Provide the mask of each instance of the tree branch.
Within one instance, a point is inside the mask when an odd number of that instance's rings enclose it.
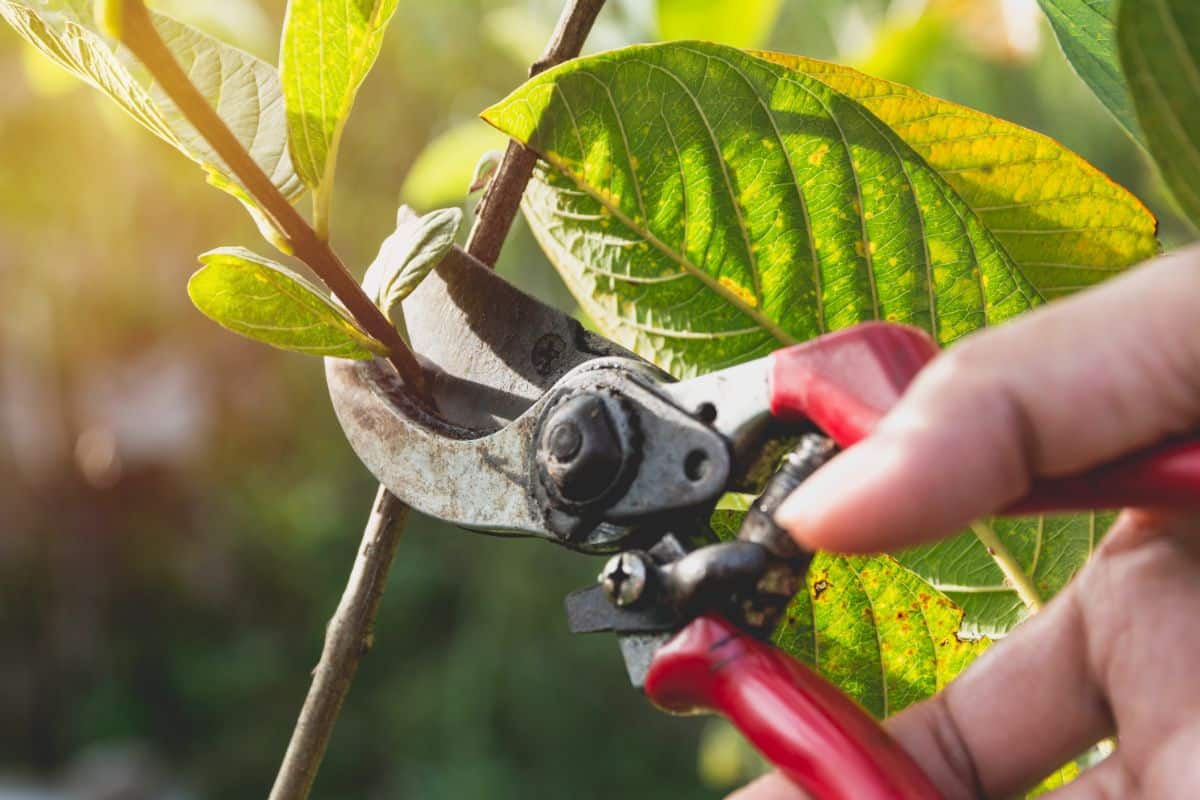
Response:
[[[409,509],[381,485],[346,592],[329,625],[324,649],[269,800],[305,800],[310,792],[352,680],[370,642],[380,598]],[[520,200],[531,176],[535,160],[533,153],[520,145],[510,145],[480,209],[468,241],[467,251],[492,267],[520,206]],[[543,56],[530,70],[530,75],[578,55],[605,0],[571,0],[561,15],[554,34]]]
[[[221,158],[289,243],[295,255],[311,268],[342,303],[366,333],[388,347],[390,360],[404,380],[422,399],[429,400],[423,373],[410,349],[396,329],[373,303],[330,246],[280,192],[185,73],[155,27],[142,0],[123,0],[122,41],[146,67],[162,89]]]
[[[533,151],[514,141],[510,141],[506,151],[477,210],[477,217],[469,236],[467,246],[468,252],[484,263],[493,266],[520,207],[521,199],[533,172],[537,157]],[[605,0],[571,0],[561,15],[553,35],[541,58],[530,67],[529,74],[532,76],[578,55]]]
[[[313,673],[313,680],[270,795],[270,800],[292,800],[308,797],[341,709],[361,659],[372,647],[374,622],[409,510],[381,486],[349,579],[339,604],[328,626],[321,658]]]

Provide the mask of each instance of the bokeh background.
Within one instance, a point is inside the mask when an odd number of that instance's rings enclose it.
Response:
[[[267,251],[238,204],[205,186],[200,171],[0,27],[0,799],[265,797],[320,650],[323,632],[352,562],[374,486],[343,441],[329,408],[319,364],[231,337],[193,311],[183,289],[198,252],[239,243]],[[568,636],[561,608],[563,594],[592,580],[599,565],[544,544],[483,538],[416,517],[402,545],[380,616],[376,643],[352,690],[315,791],[320,798],[718,797],[753,767],[726,728],[657,714],[629,687],[613,640]],[[342,149],[334,222],[336,247],[359,270],[370,262],[402,199],[423,209],[462,201],[477,157],[503,143],[473,116],[519,83],[553,27],[559,0],[402,0],[378,66],[362,92]],[[781,0],[778,16],[752,44],[837,60],[1022,123],[1063,141],[1140,195],[1160,215],[1165,242],[1186,237],[1147,162],[1071,72],[1032,0]],[[157,4],[274,61],[284,0],[178,0]],[[572,300],[520,224],[501,259],[502,274],[544,299],[570,309]],[[592,39],[592,50],[659,38],[653,0],[611,0]]]

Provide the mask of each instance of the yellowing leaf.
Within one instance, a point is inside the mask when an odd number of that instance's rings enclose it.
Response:
[[[779,647],[813,666],[877,717],[884,718],[939,691],[988,647],[989,641],[958,638],[963,613],[950,599],[890,557],[843,557],[822,553],[815,558],[807,575],[807,589],[793,600],[772,639]],[[742,515],[732,509],[740,499],[731,497],[713,517],[713,528],[723,540],[733,538]]]
[[[992,116],[847,67],[803,57],[764,52],[760,56],[816,78],[846,96],[854,98],[886,124],[935,169],[984,222],[1031,283],[1048,299],[1091,285],[1132,264],[1152,257],[1158,250],[1155,218],[1136,197],[1077,155],[1046,136]]]
[[[308,281],[288,268],[241,248],[223,248],[201,255],[202,268],[193,275],[188,284],[188,293],[195,306],[208,317],[231,331],[278,348],[306,354],[364,360],[386,352],[386,347],[360,330],[347,313]]]

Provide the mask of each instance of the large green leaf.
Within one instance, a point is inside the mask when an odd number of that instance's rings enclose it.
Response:
[[[286,267],[241,248],[222,248],[202,255],[200,259],[204,266],[193,275],[188,284],[188,294],[197,308],[220,325],[236,333],[279,348],[305,354],[364,360],[386,352],[386,347],[360,330],[347,313],[307,280]]]
[[[1134,139],[1141,141],[1141,134],[1127,84],[1119,63],[1116,30],[1116,12],[1117,0],[1038,0],[1052,27],[1065,55],[1076,72]]]
[[[359,88],[376,61],[387,25],[396,10],[398,0],[290,0],[285,25],[281,57],[281,73],[286,101],[292,155],[298,171],[307,185],[317,191],[329,180],[336,165],[336,155],[341,134]]]
[[[1193,0],[1123,0],[1120,7],[1119,30],[1121,60],[1130,81],[1137,112],[1151,153],[1180,206],[1195,226],[1200,227],[1200,4]]]
[[[1154,256],[1158,251],[1156,219],[1138,199],[1079,156],[1042,134],[987,114],[925,94],[895,82],[878,79],[851,68],[812,59],[765,52],[761,56],[814,77],[860,103],[894,131],[936,170],[988,227],[1004,249],[1044,297],[1051,298],[1094,284],[1131,265]]]
[[[91,0],[0,0],[0,15],[34,47],[90,85],[102,91],[142,125],[204,167],[213,177],[212,182],[237,197],[255,214],[262,228],[263,216],[221,160],[127,50],[94,30]],[[292,200],[304,190],[292,167],[287,148],[286,124],[279,81],[273,66],[168,17],[154,13],[153,22],[184,69],[238,138],[285,196]]]
[[[921,576],[964,610],[964,622],[959,634],[970,638],[1002,636],[1027,616],[1029,610],[1009,581],[994,555],[974,534],[967,534],[899,554],[898,561]],[[1027,578],[1042,601],[1050,599],[1075,575],[1088,559],[1111,523],[1113,515],[1091,513],[1014,519],[993,519],[990,524],[1012,560]]]
[[[657,16],[660,38],[667,40],[680,39],[699,39],[717,41],[734,46],[747,48],[762,46],[769,35],[783,0],[658,0]]]
[[[1049,138],[901,87],[818,62],[774,63],[709,43],[674,43],[619,51],[573,62],[532,80],[483,116],[537,151],[551,164],[528,191],[525,210],[535,234],[585,309],[605,333],[682,377],[716,369],[864,319],[882,318],[922,325],[946,343],[1117,271],[1155,252],[1154,219],[1130,194]],[[907,565],[964,605],[964,635],[1002,634],[1025,613],[988,548],[970,536],[902,557]],[[1046,599],[1083,565],[1091,546],[1079,546],[1081,530],[1092,532],[1090,517],[1059,521],[997,521],[995,555]]]

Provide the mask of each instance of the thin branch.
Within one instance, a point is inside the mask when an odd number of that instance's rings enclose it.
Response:
[[[155,27],[142,0],[123,0],[122,41],[146,67],[162,89],[221,158],[290,244],[294,253],[320,277],[365,331],[388,348],[389,358],[405,381],[422,399],[428,399],[424,375],[414,355],[395,328],[369,298],[330,246],[280,192],[185,73]]]
[[[483,263],[494,266],[502,246],[520,207],[521,198],[532,176],[537,157],[533,151],[512,140],[509,145],[477,210],[477,217],[469,236],[466,250]],[[571,0],[561,15],[553,35],[541,58],[530,67],[529,74],[532,76],[578,55],[605,0]]]
[[[372,647],[374,623],[391,566],[410,510],[381,486],[354,565],[340,602],[328,626],[322,655],[313,675],[313,680],[270,795],[270,800],[294,800],[308,796],[327,747],[335,724],[361,659]]]
[[[409,509],[381,485],[347,589],[327,631],[326,644],[269,800],[305,800],[308,796],[357,667],[370,642],[379,600]],[[518,211],[522,195],[533,172],[533,154],[518,145],[516,157],[511,145],[479,210],[468,244],[468,252],[493,267],[505,238]],[[541,60],[530,69],[531,75],[578,54],[605,0],[572,0],[562,13],[554,35]]]

